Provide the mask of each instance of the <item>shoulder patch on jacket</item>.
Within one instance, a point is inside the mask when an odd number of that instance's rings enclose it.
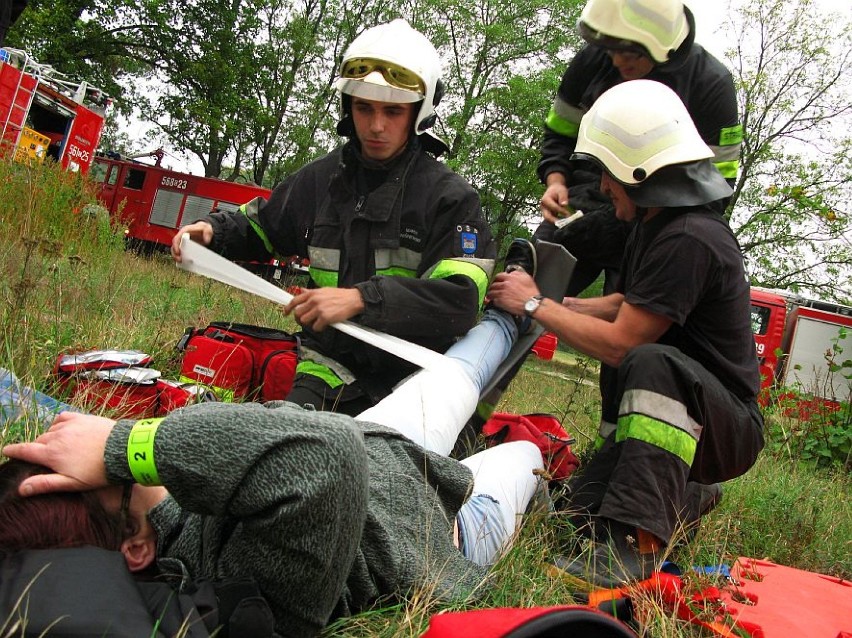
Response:
[[[475,226],[468,224],[459,224],[456,228],[455,239],[454,244],[460,251],[462,255],[475,255],[479,247],[479,230]]]

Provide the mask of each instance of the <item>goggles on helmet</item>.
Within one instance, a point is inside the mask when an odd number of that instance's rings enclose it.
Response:
[[[341,78],[348,79],[362,79],[374,72],[379,72],[388,84],[401,89],[418,92],[421,96],[426,94],[425,83],[419,76],[406,68],[387,61],[368,58],[353,58],[345,62],[341,70]]]

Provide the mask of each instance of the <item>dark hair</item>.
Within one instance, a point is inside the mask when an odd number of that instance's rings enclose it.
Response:
[[[43,549],[64,548],[91,545],[112,550],[119,550],[124,536],[120,514],[105,511],[94,491],[54,493],[22,498],[17,491],[21,483],[26,477],[51,472],[45,467],[18,460],[10,460],[0,464],[0,551],[17,551],[25,549]]]

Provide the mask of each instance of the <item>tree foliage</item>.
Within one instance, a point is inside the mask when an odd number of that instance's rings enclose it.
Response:
[[[852,181],[852,138],[849,133],[852,118],[852,103],[848,71],[852,56],[852,24],[838,16],[831,18],[821,13],[813,0],[750,0],[731,16],[731,27],[738,32],[735,49],[728,54],[738,87],[743,124],[745,130],[740,174],[733,203],[732,224],[747,258],[753,284],[850,302],[852,275],[852,211],[849,207]]]
[[[151,69],[162,56],[162,50],[157,44],[156,37],[144,37],[145,33],[153,34],[154,25],[142,23],[136,0],[30,0],[27,7],[9,32],[6,45],[26,50],[41,63],[50,65],[60,72],[76,80],[85,80],[115,98],[115,107],[128,113],[132,104],[122,99],[126,92],[124,81],[142,76]]]
[[[250,180],[270,186],[339,143],[335,128],[340,109],[334,87],[337,66],[347,44],[364,28],[403,16],[435,42],[443,59],[446,89],[434,131],[451,146],[446,161],[480,191],[486,213],[498,240],[527,232],[539,219],[538,201],[542,188],[535,175],[542,124],[564,68],[579,44],[574,27],[583,0],[381,0],[353,0],[344,4],[324,0],[34,0],[10,32],[9,45],[25,48],[59,70],[107,89],[125,112],[136,105],[143,117],[156,124],[169,149],[198,157],[207,175]],[[815,0],[738,0],[739,9],[729,11],[729,31],[738,34],[727,59],[735,74],[745,132],[740,174],[731,207],[731,222],[746,255],[753,283],[849,302],[852,259],[849,200],[852,175],[849,68],[852,57],[852,26],[847,18],[821,16]]]

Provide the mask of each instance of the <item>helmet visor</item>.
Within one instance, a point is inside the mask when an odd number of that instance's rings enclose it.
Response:
[[[375,72],[379,73],[389,85],[401,89],[420,93],[421,97],[425,95],[426,89],[424,81],[416,74],[406,68],[387,61],[368,58],[353,58],[344,63],[341,70],[341,79],[363,79]]]
[[[613,37],[605,34],[592,28],[582,20],[577,23],[577,28],[581,36],[588,43],[594,46],[600,47],[612,52],[629,52],[639,54],[653,60],[652,57],[645,47],[634,41]]]

